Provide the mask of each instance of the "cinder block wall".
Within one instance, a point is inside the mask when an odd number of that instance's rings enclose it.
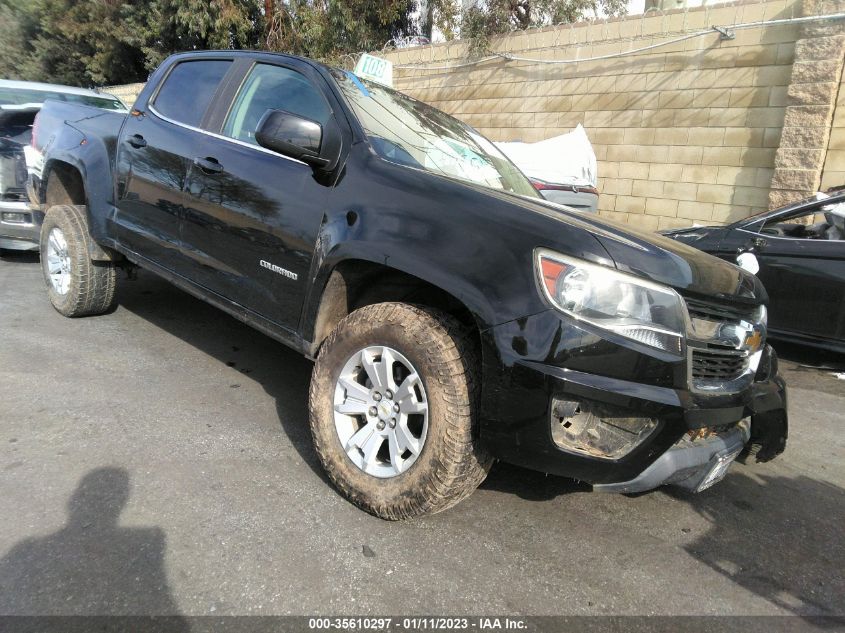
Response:
[[[829,153],[836,116],[836,102],[839,94],[845,53],[845,20],[806,23],[802,28],[799,41],[797,41],[780,145],[775,157],[775,168],[768,205],[774,208],[793,200],[808,196],[821,187],[826,162],[829,166],[829,174],[835,173],[836,165],[841,166],[841,154],[837,156],[837,149]],[[845,0],[804,0],[803,9],[805,15],[833,14],[845,12]],[[843,183],[841,178],[838,183],[826,183],[825,187]]]
[[[102,88],[103,91],[111,94],[119,98],[126,105],[131,108],[133,104],[145,85],[144,83],[134,83],[115,86],[111,86]]]
[[[723,39],[717,32],[626,57],[562,65],[553,65],[499,60],[457,69],[396,68],[393,76],[397,88],[459,117],[496,141],[535,141],[563,133],[581,122],[588,131],[599,161],[600,214],[651,230],[702,223],[723,224],[766,209],[782,130],[799,26],[785,26],[736,30],[734,39]],[[801,16],[803,4],[796,0],[771,0],[719,6],[533,31],[500,38],[492,46],[497,51],[544,59],[576,59],[616,53],[673,39],[680,35],[709,27]],[[465,61],[463,44],[447,44],[392,52],[388,56],[396,65],[445,65]],[[839,124],[845,121],[845,111],[840,107]],[[843,138],[831,136],[831,147]]]
[[[836,91],[835,103],[831,129],[821,177],[821,189],[826,189],[830,187],[845,185],[845,68],[840,68],[841,78]],[[845,35],[836,36],[842,56],[845,56]]]

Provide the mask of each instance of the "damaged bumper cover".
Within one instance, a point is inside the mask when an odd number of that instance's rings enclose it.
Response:
[[[688,360],[653,354],[595,335],[546,312],[487,330],[482,341],[486,376],[501,376],[491,385],[485,376],[481,436],[488,448],[500,459],[540,471],[570,477],[592,484],[598,491],[639,492],[669,484],[699,491],[721,479],[734,459],[767,461],[784,451],[787,437],[787,397],[785,383],[778,373],[776,353],[767,345],[756,367],[737,388],[704,392],[690,386]]]
[[[642,492],[670,484],[697,492],[704,490],[722,479],[733,461],[743,450],[750,437],[748,425],[740,423],[724,432],[711,434],[709,437],[698,439],[683,438],[663,454],[637,477],[625,482],[595,485],[593,490],[607,492],[630,493]]]

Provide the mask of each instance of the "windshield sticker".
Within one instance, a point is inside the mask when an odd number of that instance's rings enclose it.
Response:
[[[429,168],[433,167],[445,173],[499,189],[502,187],[500,175],[495,168],[467,145],[455,139],[434,139],[425,157],[425,165]]]
[[[362,94],[366,97],[370,97],[371,95],[366,87],[355,74],[349,71],[345,71],[348,77],[358,88]]]

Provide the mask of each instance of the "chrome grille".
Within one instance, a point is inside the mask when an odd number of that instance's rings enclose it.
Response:
[[[27,195],[24,189],[20,188],[10,188],[0,193],[0,200],[5,201],[13,201],[11,202],[26,201],[27,199]]]
[[[756,322],[758,317],[759,307],[740,307],[715,304],[696,300],[686,299],[688,310],[691,318],[698,318],[707,320],[736,322],[741,321]]]
[[[711,380],[728,381],[736,379],[745,371],[748,361],[747,355],[742,352],[732,352],[710,349],[692,349],[692,372],[693,378],[704,380]]]
[[[761,308],[754,306],[738,306],[691,299],[686,299],[692,329],[688,334],[690,345],[690,371],[692,379],[697,383],[702,384],[734,381],[743,376],[748,370],[752,354],[756,348],[748,346],[750,335],[756,331],[762,316]]]

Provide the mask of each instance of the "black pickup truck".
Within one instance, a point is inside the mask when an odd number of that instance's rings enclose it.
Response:
[[[639,492],[668,483],[699,491],[720,480],[736,457],[768,460],[784,450],[787,435],[786,392],[774,351],[766,343],[766,292],[757,279],[735,266],[676,242],[543,201],[529,182],[487,139],[453,117],[395,91],[306,59],[277,54],[227,51],[178,54],[166,60],[151,78],[128,115],[49,101],[37,118],[37,149],[44,154],[42,177],[30,183],[30,197],[47,211],[40,236],[44,278],[53,307],[68,317],[104,313],[114,305],[117,270],[143,266],[315,360],[310,392],[310,421],[316,453],[336,487],[359,507],[386,519],[399,519],[448,508],[481,484],[495,458],[591,483],[598,491]]]

